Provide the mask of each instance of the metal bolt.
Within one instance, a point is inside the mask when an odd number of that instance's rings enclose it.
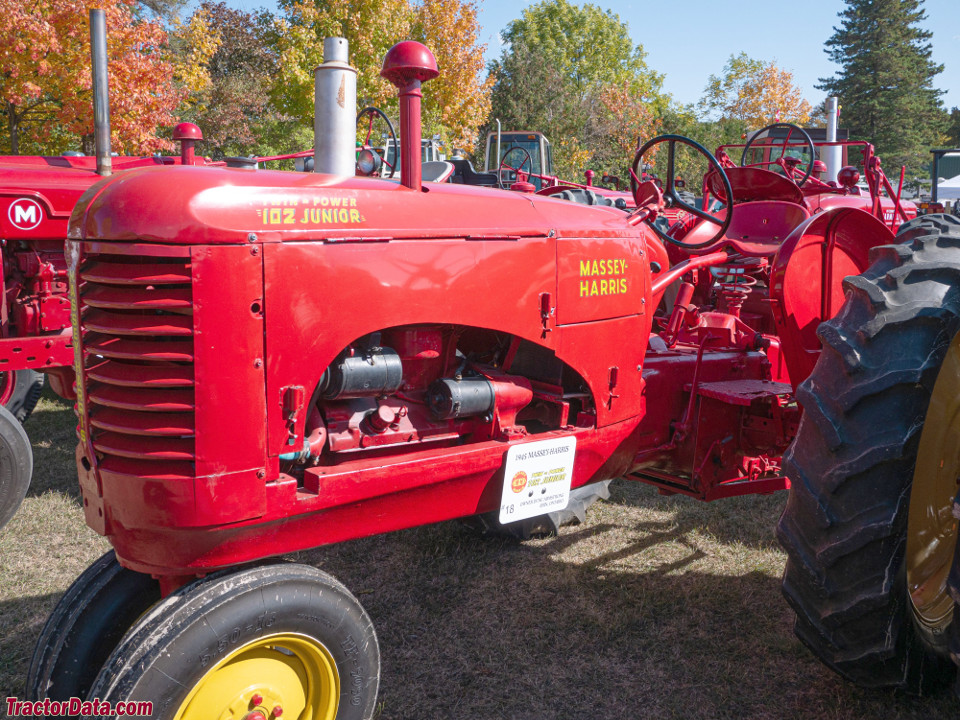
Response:
[[[258,238],[256,234],[254,233],[249,233],[246,239],[250,242],[256,242]]]
[[[250,251],[252,256],[256,256],[260,253],[259,252],[257,247],[251,247]]]
[[[257,473],[257,478],[260,479],[264,479],[265,477],[265,471],[263,470],[258,470]]]
[[[259,359],[255,359],[254,363],[254,367],[259,369],[260,368],[261,368],[263,363],[262,359],[257,358]]]
[[[283,712],[283,708],[278,705],[273,708],[272,713],[274,717],[278,717],[282,716]]]
[[[252,696],[250,701],[253,706],[259,706],[263,701],[263,695],[257,693]]]

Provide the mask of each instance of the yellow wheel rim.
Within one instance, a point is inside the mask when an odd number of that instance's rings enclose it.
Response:
[[[954,604],[946,586],[957,542],[957,521],[952,514],[953,501],[958,489],[960,473],[960,343],[957,339],[951,345],[937,378],[922,432],[910,498],[906,563],[908,588],[914,615],[923,630],[939,645],[946,644],[945,633],[951,622]]]
[[[340,690],[340,680],[335,661],[325,646],[316,639],[293,633],[283,633],[262,638],[237,648],[204,674],[192,689],[175,716],[176,720],[334,720],[337,713]]]

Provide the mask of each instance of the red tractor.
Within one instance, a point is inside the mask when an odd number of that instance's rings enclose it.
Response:
[[[70,587],[43,629],[28,675],[27,697],[142,702],[159,718],[370,718],[375,709],[380,665],[376,633],[362,606],[341,583],[314,568],[267,559],[313,546],[491,511],[505,524],[563,507],[571,489],[623,476],[706,500],[789,487],[781,456],[795,481],[780,532],[791,554],[784,587],[798,613],[798,632],[826,662],[856,680],[912,689],[950,668],[942,639],[955,629],[946,575],[957,534],[950,515],[958,467],[952,437],[958,304],[955,263],[960,235],[942,220],[910,221],[900,245],[884,222],[857,208],[827,208],[809,218],[792,198],[753,208],[762,241],[738,235],[736,193],[721,163],[713,158],[713,184],[731,201],[732,213],[706,218],[680,239],[651,229],[666,195],[652,182],[636,184],[633,210],[459,184],[423,184],[419,152],[402,152],[401,182],[354,176],[355,141],[346,46],[333,39],[318,70],[320,132],[338,126],[351,131],[318,137],[314,175],[205,167],[136,171],[107,178],[86,193],[72,215],[67,245],[79,418],[78,469],[86,521],[115,547]],[[400,89],[402,148],[420,148],[420,85],[439,74],[433,56],[423,45],[404,41],[388,52],[381,74]],[[747,280],[767,266],[771,329],[743,310]],[[821,332],[824,358],[800,390],[804,419],[794,389],[821,348],[808,339],[818,323],[840,312]],[[938,424],[929,454],[919,436],[931,391]],[[872,247],[875,269],[846,282],[852,297],[843,308],[842,277],[863,271]],[[671,266],[667,244],[691,253]],[[672,154],[678,136],[654,140]]]

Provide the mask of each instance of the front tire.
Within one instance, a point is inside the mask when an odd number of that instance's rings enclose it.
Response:
[[[960,465],[960,421],[956,422],[957,437],[932,432],[948,421],[950,395],[960,396],[960,224],[950,217],[928,216],[902,225],[899,244],[874,249],[869,271],[845,281],[847,300],[838,315],[818,329],[824,350],[812,374],[797,391],[805,412],[796,438],[784,458],[785,469],[792,482],[789,499],[778,526],[778,537],[789,555],[783,578],[783,594],[796,612],[795,633],[828,667],[864,687],[890,687],[921,694],[944,682],[952,672],[947,645],[954,612],[945,581],[956,543],[956,524],[949,518]]]
[[[25,697],[32,702],[48,698],[59,701],[85,697],[105,661],[127,630],[149,607],[160,599],[159,584],[149,576],[119,566],[114,552],[110,551],[88,567],[70,587],[55,607],[39,636],[28,672]]]
[[[362,607],[343,585],[317,569],[287,562],[215,574],[184,587],[162,600],[127,633],[103,668],[88,696],[110,701],[152,702],[152,716],[161,720],[201,720],[233,718],[240,720],[255,712],[264,719],[310,717],[314,720],[367,720],[373,716],[379,679],[379,649],[372,623]]]

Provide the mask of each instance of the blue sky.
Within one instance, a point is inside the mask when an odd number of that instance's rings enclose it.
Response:
[[[680,103],[693,103],[700,99],[710,74],[719,74],[730,55],[745,52],[752,58],[765,61],[774,60],[780,67],[791,71],[808,100],[817,104],[825,95],[814,87],[819,78],[831,76],[837,69],[824,52],[824,44],[839,23],[838,14],[844,6],[843,0],[739,0],[736,5],[716,0],[688,0],[679,3],[630,0],[594,0],[593,4],[617,13],[628,25],[634,42],[643,46],[649,66],[665,75],[664,88]],[[933,60],[946,68],[935,80],[935,85],[946,92],[942,99],[948,108],[960,105],[960,0],[925,0],[926,28],[933,31]],[[487,44],[487,60],[500,55],[499,32],[526,8],[535,4],[534,0],[478,0],[482,30],[481,41]],[[227,0],[227,5],[248,11],[261,7],[276,10],[272,0]]]

